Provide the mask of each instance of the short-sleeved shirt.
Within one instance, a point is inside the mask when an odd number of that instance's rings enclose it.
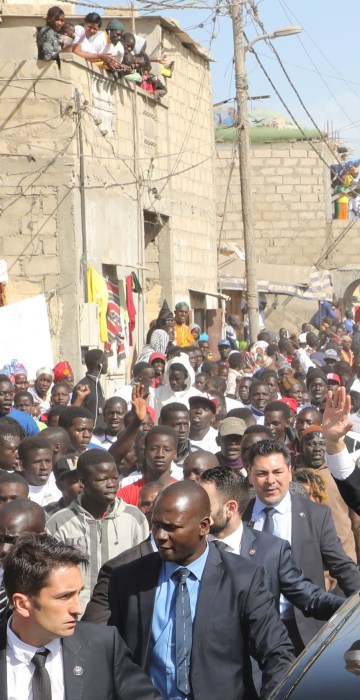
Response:
[[[13,407],[12,407],[11,411],[7,415],[7,417],[11,418],[17,421],[20,425],[24,431],[27,436],[35,435],[39,433],[39,428],[37,424],[33,418],[28,414]]]
[[[81,50],[88,53],[98,54],[99,53],[107,53],[110,47],[110,44],[108,40],[107,36],[104,31],[99,31],[91,37],[89,38],[86,37],[84,28],[80,25],[75,25],[75,34],[74,45],[80,45]]]

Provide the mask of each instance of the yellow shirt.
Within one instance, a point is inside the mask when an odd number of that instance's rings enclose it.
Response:
[[[182,347],[186,347],[195,342],[193,336],[189,327],[185,324],[179,324],[175,323],[174,327],[175,333],[176,345]]]
[[[107,317],[107,310],[109,294],[106,281],[93,267],[89,266],[87,272],[88,301],[95,301],[99,306],[100,336],[100,340],[103,342],[108,342]]]

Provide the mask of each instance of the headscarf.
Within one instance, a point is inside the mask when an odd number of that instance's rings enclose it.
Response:
[[[4,365],[2,369],[0,369],[0,373],[8,376],[12,383],[15,383],[14,377],[20,374],[24,374],[27,378],[27,371],[24,365],[16,359],[12,359],[10,364]]]
[[[166,350],[169,343],[169,337],[168,333],[164,330],[156,329],[152,334],[149,345],[154,352],[158,352],[164,354],[166,353]]]
[[[53,370],[54,379],[54,383],[57,383],[67,378],[69,374],[73,374],[72,368],[68,361],[63,361],[56,364]]]
[[[39,368],[36,372],[36,379],[38,379],[41,375],[46,374],[51,376],[53,381],[54,377],[54,375],[53,370],[49,367],[44,366],[44,367]]]
[[[195,323],[191,323],[189,327],[191,331],[196,328],[201,332],[201,329],[199,325]]]
[[[161,309],[157,318],[156,326],[157,328],[161,328],[165,325],[166,319],[170,317],[174,318],[174,315],[170,309],[166,300],[164,300]]]

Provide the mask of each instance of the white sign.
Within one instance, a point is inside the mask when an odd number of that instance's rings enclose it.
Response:
[[[40,295],[5,306],[0,308],[0,368],[16,359],[26,367],[29,379],[35,379],[37,369],[43,366],[54,367],[49,322],[46,303],[44,295]]]

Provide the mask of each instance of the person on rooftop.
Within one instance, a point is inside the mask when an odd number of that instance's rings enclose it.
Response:
[[[91,12],[85,17],[83,25],[75,25],[75,37],[73,51],[77,56],[94,63],[101,60],[109,69],[119,69],[120,64],[109,51],[111,44],[107,35],[102,31],[100,31],[101,25],[101,16],[94,12]]]
[[[63,10],[57,6],[53,6],[48,10],[46,18],[46,25],[40,29],[37,36],[38,56],[39,59],[48,61],[53,60],[59,61],[59,55],[62,50],[60,32],[65,21],[65,15]]]

